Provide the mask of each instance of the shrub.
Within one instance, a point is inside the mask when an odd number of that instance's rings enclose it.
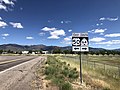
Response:
[[[106,87],[107,88],[103,88],[103,90],[110,90],[110,89]]]
[[[59,78],[53,78],[52,81],[54,84],[60,87],[61,87],[64,82],[64,80]]]
[[[69,74],[69,78],[73,79],[77,79],[79,77],[79,73],[75,70],[77,69],[72,69],[74,70],[70,70]]]
[[[70,64],[66,64],[66,62],[61,62],[61,61],[56,59],[55,57],[49,56],[48,57],[46,64],[48,64],[46,67],[44,72],[46,76],[46,80],[47,79],[51,80],[53,84],[57,85],[60,89],[61,90],[72,90],[72,85],[68,82],[72,82],[79,77],[79,73],[78,73],[76,68],[72,68],[71,69]]]
[[[45,72],[46,75],[50,75],[51,73],[51,75],[55,74],[56,70],[57,69],[51,66],[47,66],[49,67],[46,67]]]
[[[69,70],[63,70],[62,73],[65,77],[67,77],[69,73]]]
[[[71,84],[67,82],[68,83],[65,83],[62,85],[61,90],[73,90],[72,87],[72,85]]]

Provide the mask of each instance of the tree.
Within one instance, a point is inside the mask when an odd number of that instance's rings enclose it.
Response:
[[[28,50],[30,51],[27,53],[32,54],[32,50]]]
[[[118,55],[120,55],[120,51],[118,51]]]
[[[53,50],[54,55],[55,54],[59,54],[62,53],[62,52],[60,48],[57,48]]]
[[[104,56],[106,52],[107,51],[103,50],[99,52],[101,53],[99,54],[102,54]]]
[[[66,54],[70,54],[70,50],[64,50],[63,53]]]
[[[101,54],[97,51],[97,52],[94,53],[97,55]]]
[[[22,54],[21,50],[19,53],[20,54]]]
[[[13,51],[9,50],[8,49],[7,53],[15,53]]]
[[[0,50],[0,54],[4,53],[3,52],[3,50]]]
[[[90,51],[89,54],[94,55],[95,53],[96,52]]]
[[[88,55],[89,52],[84,52],[85,55]]]
[[[112,50],[111,53],[113,55],[117,54],[116,53],[116,52]]]
[[[37,51],[41,54],[42,54],[42,50]]]

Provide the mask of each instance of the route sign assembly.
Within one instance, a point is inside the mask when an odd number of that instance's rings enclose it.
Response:
[[[80,60],[80,81],[82,85],[82,53],[81,52],[88,52],[89,50],[89,46],[88,37],[88,33],[72,33],[72,51],[76,52],[80,52],[80,57],[79,56]]]
[[[72,36],[72,51],[76,52],[74,51],[78,52],[80,51],[83,52],[88,52],[89,50],[88,43],[89,45],[88,38],[88,33],[73,33]]]

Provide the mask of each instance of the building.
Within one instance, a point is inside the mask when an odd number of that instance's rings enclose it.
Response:
[[[42,51],[42,54],[48,54],[48,51]]]
[[[22,51],[22,54],[28,54],[30,52],[28,51]]]
[[[32,55],[35,55],[36,53],[37,52],[32,52]]]

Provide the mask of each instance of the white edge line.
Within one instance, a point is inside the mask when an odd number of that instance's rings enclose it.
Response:
[[[28,61],[22,63],[9,68],[4,70],[5,71],[1,71],[0,74],[1,74],[10,70],[22,65],[30,62],[32,60]],[[37,59],[35,58],[31,60]]]

